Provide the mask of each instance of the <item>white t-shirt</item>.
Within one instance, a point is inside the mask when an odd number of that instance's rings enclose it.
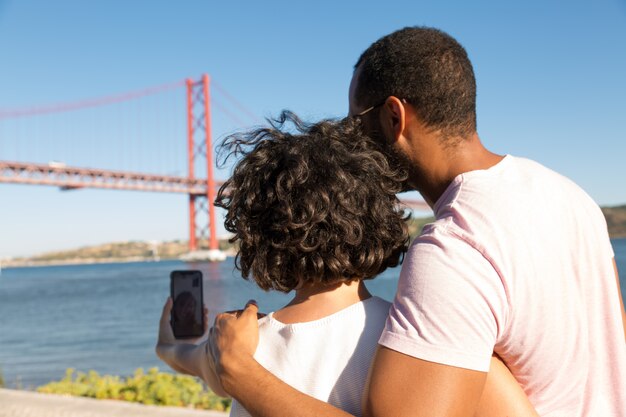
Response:
[[[361,416],[361,400],[367,376],[379,338],[388,316],[390,303],[374,296],[326,317],[315,321],[292,324],[284,324],[274,319],[272,313],[259,320],[259,344],[254,356],[259,363],[278,378],[302,392],[330,404],[356,416]],[[249,417],[250,415],[237,401],[233,400],[230,417]]]
[[[626,351],[617,286],[612,260],[614,254],[608,237],[606,223],[601,211],[588,195],[570,180],[530,160],[507,156],[493,168],[465,173],[455,178],[434,207],[436,222],[427,226],[411,246],[403,265],[398,290],[380,343],[394,350],[425,360],[468,369],[488,371],[493,350],[504,360],[541,416],[585,417],[626,416]]]

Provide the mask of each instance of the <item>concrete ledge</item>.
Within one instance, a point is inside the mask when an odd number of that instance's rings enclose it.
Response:
[[[44,394],[28,391],[0,389],[0,417],[129,417],[226,417],[227,413],[212,411],[204,411],[175,407],[168,407],[152,406],[113,400],[97,400],[88,398],[65,396],[50,394]]]

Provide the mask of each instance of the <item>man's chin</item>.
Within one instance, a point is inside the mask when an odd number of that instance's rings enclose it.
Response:
[[[417,190],[414,184],[412,184],[410,180],[414,175],[414,171],[412,168],[410,160],[403,154],[398,150],[391,147],[387,148],[386,156],[391,166],[397,167],[405,171],[406,175],[406,179],[401,183],[401,189],[400,193],[412,191],[416,191]]]
[[[407,179],[402,182],[400,193],[416,191],[415,185],[409,183],[410,174],[412,171],[411,162],[407,156],[403,154],[401,150],[395,148],[387,138],[377,130],[373,130],[367,134],[379,146],[379,150],[384,154],[388,162],[391,167],[397,169],[399,168],[403,170],[407,173]]]

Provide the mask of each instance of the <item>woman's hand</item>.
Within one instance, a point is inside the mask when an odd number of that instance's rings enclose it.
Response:
[[[171,326],[170,320],[173,303],[171,297],[168,297],[162,311],[159,327],[158,338],[156,348],[156,353],[159,358],[167,363],[174,369],[179,372],[186,372],[176,365],[175,347],[178,345],[189,344],[195,344],[202,339],[206,335],[208,327],[208,309],[204,305],[203,309],[204,318],[203,323],[203,335],[197,338],[183,339],[176,339]]]
[[[157,347],[157,354],[159,354],[159,350],[166,346],[174,344],[177,342],[174,336],[170,321],[170,317],[173,303],[171,297],[168,297],[162,311],[162,314],[160,320],[158,336]]]

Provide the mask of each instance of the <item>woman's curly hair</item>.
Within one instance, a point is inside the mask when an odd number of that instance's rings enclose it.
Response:
[[[262,289],[288,292],[300,286],[315,283],[329,284],[372,278],[386,269],[400,264],[409,240],[406,221],[409,217],[400,206],[396,195],[406,177],[406,172],[391,167],[374,142],[362,133],[358,121],[350,119],[338,121],[325,120],[314,124],[305,124],[292,112],[284,111],[278,119],[271,121],[269,127],[231,135],[225,138],[218,151],[222,166],[232,156],[241,157],[234,168],[232,177],[223,184],[216,199],[216,205],[227,210],[224,228],[234,234],[230,241],[240,243],[235,263],[245,279],[251,277]]]

